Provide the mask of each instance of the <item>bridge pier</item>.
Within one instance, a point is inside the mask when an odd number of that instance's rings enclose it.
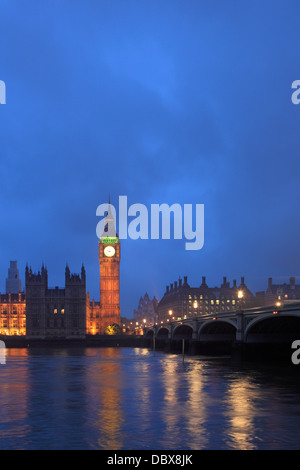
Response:
[[[237,314],[237,323],[236,340],[237,342],[241,342],[241,344],[244,340],[244,316],[242,312]]]
[[[195,339],[193,339],[189,341],[189,355],[193,355],[197,354],[198,348],[198,341]]]
[[[231,360],[234,362],[242,362],[243,358],[244,360],[245,352],[245,346],[243,341],[235,341],[232,345],[231,356]]]
[[[169,352],[170,353],[172,349],[171,344],[172,341],[171,338],[167,338],[165,341],[164,350],[165,352]]]

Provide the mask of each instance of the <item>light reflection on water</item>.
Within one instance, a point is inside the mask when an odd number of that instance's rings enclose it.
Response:
[[[50,349],[7,349],[6,365],[0,365],[0,449],[7,449],[179,449],[298,449],[300,445],[298,430],[300,423],[300,384],[298,371],[295,367],[290,371],[273,366],[260,367],[233,365],[229,360],[187,357],[183,365],[180,356],[161,353],[155,355],[146,349],[114,348]]]

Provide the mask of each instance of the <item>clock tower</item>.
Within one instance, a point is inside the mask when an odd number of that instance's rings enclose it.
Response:
[[[106,327],[113,324],[120,325],[121,321],[120,316],[120,287],[119,276],[120,254],[120,242],[115,227],[114,219],[109,205],[105,220],[105,226],[104,231],[99,241],[99,254],[100,276],[100,317],[101,333],[103,334]]]

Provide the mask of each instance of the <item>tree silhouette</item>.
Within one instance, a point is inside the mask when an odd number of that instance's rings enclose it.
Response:
[[[111,325],[108,325],[105,329],[104,334],[109,335],[116,335],[121,333],[121,329],[119,325],[115,323]]]

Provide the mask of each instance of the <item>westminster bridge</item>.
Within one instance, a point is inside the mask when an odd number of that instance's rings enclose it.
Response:
[[[283,355],[291,354],[291,345],[294,340],[300,339],[300,302],[295,302],[264,307],[260,307],[212,315],[192,317],[175,321],[170,321],[145,327],[143,332],[146,344],[151,347],[168,351],[184,351],[190,354],[222,354],[243,353],[252,355],[265,353]]]

